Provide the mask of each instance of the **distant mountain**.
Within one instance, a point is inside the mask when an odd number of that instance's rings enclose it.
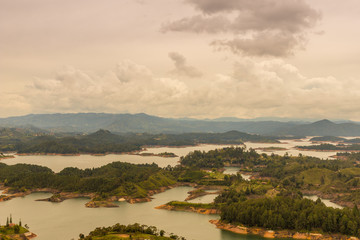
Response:
[[[356,123],[348,122],[350,123],[335,123],[326,119],[319,121],[309,124],[304,124],[290,127],[286,127],[278,130],[273,133],[283,135],[295,135],[318,136],[360,136],[360,125]]]
[[[30,125],[34,128],[44,129],[48,131],[60,133],[69,132],[94,132],[100,129],[108,130],[114,133],[125,133],[129,132],[138,133],[189,133],[193,132],[216,133],[222,133],[230,131],[239,131],[253,134],[270,135],[321,136],[360,136],[360,126],[358,123],[348,122],[335,123],[328,120],[323,120],[312,123],[290,121],[292,122],[274,121],[246,120],[235,118],[225,118],[212,120],[180,119],[165,118],[148,115],[143,113],[135,114],[117,114],[95,113],[78,113],[74,114],[33,114],[24,116],[4,118],[0,119],[0,126],[4,126],[13,127]]]
[[[198,132],[212,132],[217,133],[230,131],[234,130],[244,132],[260,134],[267,134],[277,129],[284,127],[288,127],[296,125],[295,123],[287,123],[272,121],[263,121],[259,122],[247,121],[234,122],[230,121],[214,121],[190,119],[175,119],[152,116],[143,113],[135,114],[116,114],[94,113],[78,113],[74,114],[33,114],[24,116],[4,118],[0,119],[0,126],[22,126],[28,124],[50,131],[57,132],[93,132],[99,129],[105,129],[115,133],[119,133],[134,132],[141,133],[145,132],[150,133],[175,133]]]

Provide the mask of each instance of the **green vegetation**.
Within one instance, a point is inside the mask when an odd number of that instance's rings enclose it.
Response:
[[[185,240],[185,237],[180,237],[172,233],[167,238],[165,235],[166,232],[163,230],[158,230],[156,227],[152,226],[141,225],[137,223],[130,225],[123,225],[117,224],[113,226],[109,227],[100,227],[91,232],[88,236],[84,236],[84,234],[80,234],[78,239],[91,240],[108,240],[129,239],[138,239],[161,240]]]
[[[261,156],[252,149],[248,151],[241,147],[231,147],[227,148],[212,150],[207,152],[197,151],[192,152],[185,156],[180,159],[182,165],[191,167],[212,169],[213,168],[221,168],[225,166],[225,165],[229,166],[234,165],[257,165],[263,163]]]
[[[156,155],[159,155],[157,156],[164,157],[179,157],[177,155],[171,152],[163,152]]]
[[[312,150],[329,151],[360,151],[360,144],[356,144],[348,145],[340,144],[336,145],[330,144],[320,144],[320,145],[302,146],[297,146],[297,148],[305,150]]]
[[[311,200],[306,199],[286,197],[277,197],[273,198],[251,199],[248,200],[235,202],[225,205],[221,209],[221,220],[227,222],[235,224],[242,224],[251,227],[262,227],[276,230],[279,229],[286,229],[300,231],[318,231],[328,233],[340,233],[345,235],[360,236],[360,230],[356,227],[360,225],[360,213],[357,207],[353,209],[346,208],[344,209],[336,209],[325,206],[319,199],[315,202]]]
[[[0,226],[0,239],[8,240],[17,239],[23,239],[24,235],[23,234],[27,232],[28,232],[28,230],[22,226],[22,224],[21,219],[17,224],[13,223],[13,220],[11,214],[10,217],[7,217],[6,224],[7,225]],[[26,223],[25,226],[27,226]]]
[[[0,152],[0,160],[6,158],[10,158],[14,156],[11,155],[4,155],[4,154]]]
[[[323,136],[321,137],[314,137],[309,140],[312,141],[321,141],[336,142],[342,142],[347,139],[339,137],[333,136]]]
[[[355,152],[351,153],[347,152],[341,152],[336,154],[337,157],[346,159],[350,161],[360,161],[360,152]]]
[[[180,201],[172,201],[166,204],[167,205],[172,206],[177,208],[178,209],[186,209],[191,207],[195,208],[212,209],[216,208],[214,204],[210,203],[192,203]]]
[[[278,147],[266,147],[262,148],[256,148],[256,150],[269,151],[283,151],[287,150],[286,148]]]
[[[176,183],[176,179],[168,172],[160,168],[155,164],[134,165],[129,163],[115,162],[99,168],[81,170],[77,168],[66,168],[58,173],[53,173],[49,168],[34,165],[18,164],[9,166],[0,162],[0,180],[6,186],[11,187],[13,191],[25,191],[26,189],[43,188],[52,188],[60,191],[73,192],[92,192],[104,195],[104,199],[107,195],[114,196],[130,196],[134,198],[140,198],[147,197],[148,191],[171,185]]]

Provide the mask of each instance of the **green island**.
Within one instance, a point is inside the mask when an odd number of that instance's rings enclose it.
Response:
[[[13,219],[11,215],[7,217],[6,224],[4,225],[0,225],[0,239],[5,240],[15,240],[30,239],[35,237],[37,236],[33,233],[29,232],[27,224],[26,223],[23,227],[21,220],[20,219],[18,223],[17,224],[13,222]]]
[[[324,143],[324,144],[305,146],[296,146],[297,149],[302,150],[307,150],[324,151],[360,151],[360,144],[353,144],[349,145],[341,144],[334,145],[334,144]]]
[[[288,150],[287,148],[277,147],[265,147],[261,148],[256,148],[256,150],[259,150],[267,152],[278,151],[284,151]]]
[[[360,142],[360,138],[354,138],[348,139],[340,137],[334,136],[322,136],[320,137],[314,137],[310,139],[310,141],[315,142],[333,142],[344,143],[348,143],[359,144]]]
[[[314,137],[310,139],[310,141],[315,142],[341,142],[346,141],[346,139],[341,137],[333,136],[322,136],[318,137]]]
[[[3,159],[12,158],[15,156],[11,155],[4,155],[4,153],[0,152],[0,160]]]
[[[136,153],[136,155],[145,156],[157,156],[166,158],[170,158],[179,157],[175,154],[170,152],[164,152],[156,154],[154,153],[142,152],[144,153]]]
[[[159,168],[156,164],[145,164],[137,165],[120,162],[114,162],[98,168],[81,170],[77,168],[66,168],[58,173],[54,173],[50,168],[33,165],[24,164],[8,165],[0,162],[0,180],[6,189],[8,195],[4,196],[0,196],[0,201],[4,200],[8,200],[14,197],[27,195],[33,192],[45,191],[54,193],[53,197],[43,200],[55,202],[60,202],[68,198],[83,197],[88,197],[92,199],[87,207],[98,207],[102,206],[117,207],[112,202],[122,198],[132,203],[144,201],[150,201],[150,196],[156,192],[163,191],[170,186],[176,184],[176,178],[172,175],[170,171]]]
[[[94,230],[90,232],[88,236],[81,234],[79,236],[79,240],[121,240],[132,239],[137,240],[135,239],[164,240],[185,240],[185,237],[180,237],[171,232],[167,238],[166,233],[164,230],[160,230],[153,226],[142,225],[135,223],[136,224],[126,225],[116,224],[110,227],[99,227]]]

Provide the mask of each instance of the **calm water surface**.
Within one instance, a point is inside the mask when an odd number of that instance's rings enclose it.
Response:
[[[11,158],[0,161],[10,165],[21,163],[34,164],[48,167],[55,172],[58,172],[67,167],[76,167],[82,169],[102,166],[116,161],[137,164],[156,163],[160,167],[173,166],[177,165],[181,156],[184,156],[190,152],[196,150],[207,151],[219,148],[228,147],[232,145],[201,145],[197,146],[178,148],[165,147],[161,148],[147,148],[144,152],[158,153],[165,152],[172,152],[179,156],[174,158],[166,158],[154,156],[144,156],[124,154],[111,154],[104,156],[81,155],[79,156],[46,156],[42,155],[19,156],[15,155],[15,158]]]
[[[131,204],[124,202],[119,203],[119,208],[97,208],[91,209],[84,206],[88,199],[71,199],[60,203],[40,202],[34,200],[49,197],[51,194],[44,193],[35,193],[22,198],[16,198],[10,201],[4,202],[0,202],[0,210],[2,223],[6,221],[5,217],[11,214],[16,223],[20,217],[23,224],[27,223],[31,230],[38,235],[37,240],[60,240],[77,239],[80,233],[88,234],[88,232],[99,226],[109,226],[116,223],[127,224],[138,223],[157,226],[158,228],[163,229],[168,233],[172,232],[190,239],[203,240],[233,240],[237,239],[246,240],[263,239],[257,236],[248,236],[238,235],[230,232],[219,230],[213,225],[209,223],[209,219],[218,219],[217,215],[204,215],[192,213],[159,210],[153,208],[172,200],[184,200],[187,196],[187,192],[193,189],[189,187],[180,187],[155,195],[153,201],[145,203]]]
[[[303,151],[295,149],[296,146],[303,146],[316,145],[320,143],[315,143],[315,144],[308,140],[313,137],[309,137],[305,139],[295,140],[280,140],[281,143],[256,143],[246,142],[245,144],[248,149],[251,148],[255,149],[258,148],[277,147],[286,148],[286,150],[274,151],[269,151],[255,150],[259,153],[264,153],[268,154],[275,153],[273,154],[283,155],[287,152],[290,155],[294,156],[298,156],[299,154],[300,153],[306,156],[310,156],[317,157],[323,159],[335,159],[330,157],[336,155],[337,152],[331,152],[309,151]]]

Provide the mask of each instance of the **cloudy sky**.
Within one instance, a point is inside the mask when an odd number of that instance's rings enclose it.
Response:
[[[243,118],[270,117],[360,119],[360,1],[354,0],[188,0],[0,0],[0,117],[37,113],[74,112],[144,113],[167,117],[215,118],[229,116]]]

